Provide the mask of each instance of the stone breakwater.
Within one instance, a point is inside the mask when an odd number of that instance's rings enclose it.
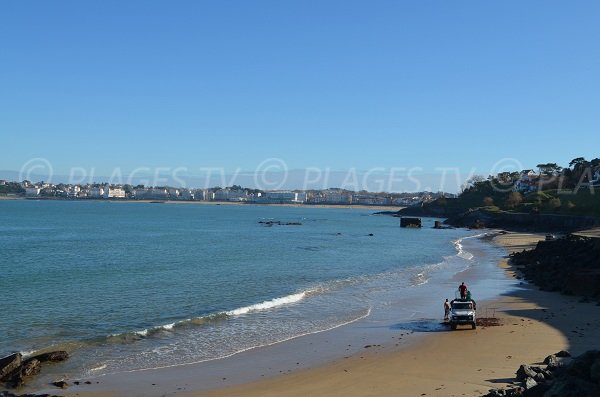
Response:
[[[582,296],[588,299],[596,299],[600,301],[600,239],[589,238],[571,235],[565,238],[549,241],[540,241],[535,249],[511,254],[511,262],[526,280],[538,286],[543,290],[560,292],[564,294]]]

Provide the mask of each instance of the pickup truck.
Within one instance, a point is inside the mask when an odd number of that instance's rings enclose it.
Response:
[[[471,325],[471,329],[476,329],[476,316],[474,302],[469,300],[455,300],[451,302],[450,321],[451,329],[456,330],[458,325]]]

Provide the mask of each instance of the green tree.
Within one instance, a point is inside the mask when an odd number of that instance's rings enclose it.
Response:
[[[543,164],[538,164],[537,167],[539,171],[539,173],[548,176],[550,176],[558,174],[563,169],[555,163],[547,163]]]

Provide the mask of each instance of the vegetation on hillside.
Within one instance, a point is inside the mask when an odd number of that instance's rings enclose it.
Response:
[[[423,206],[423,212],[449,216],[453,215],[475,208],[484,208],[490,212],[498,211],[584,215],[600,216],[600,184],[594,178],[600,170],[600,157],[589,161],[581,157],[572,160],[566,168],[560,167],[555,163],[539,164],[537,174],[529,170],[511,173],[506,172],[487,177],[475,176],[466,183],[462,192],[456,199],[440,198]]]

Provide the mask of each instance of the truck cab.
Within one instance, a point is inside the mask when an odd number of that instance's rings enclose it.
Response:
[[[459,325],[471,325],[471,329],[476,329],[476,318],[475,303],[470,300],[453,300],[451,303],[450,319],[450,323],[452,330],[456,330]]]

